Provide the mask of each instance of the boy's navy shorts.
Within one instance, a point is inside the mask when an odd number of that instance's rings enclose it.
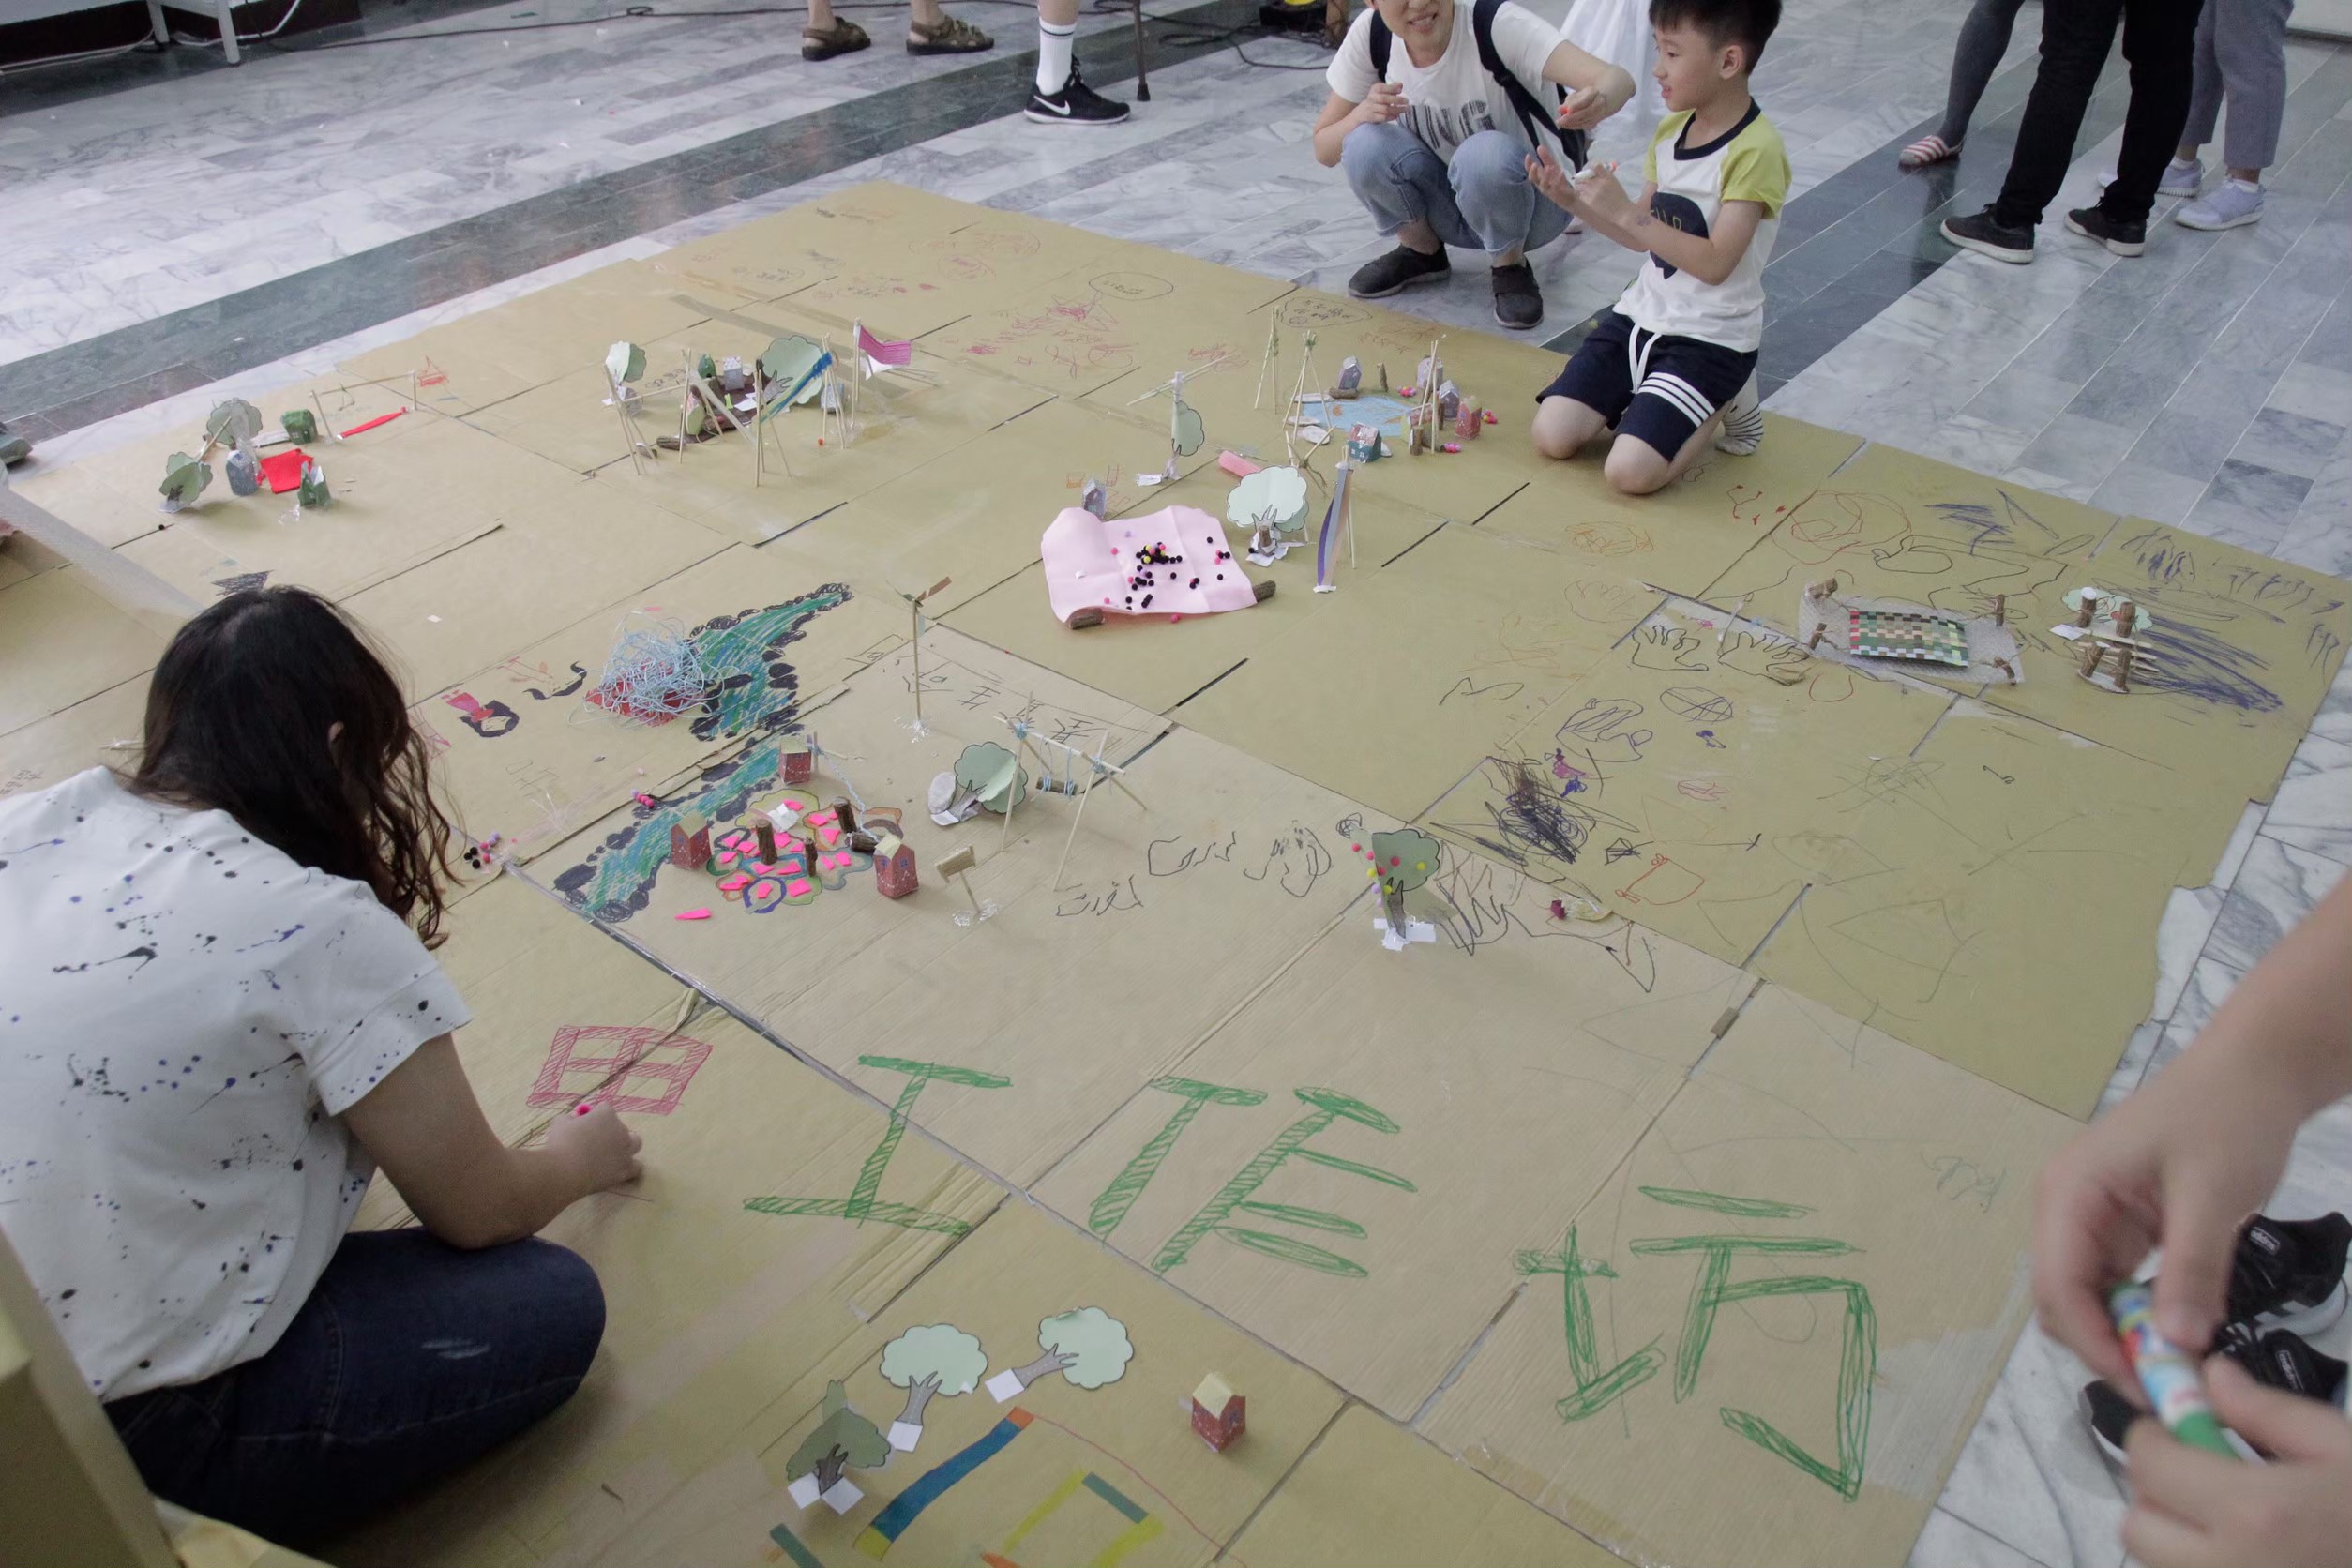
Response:
[[[1620,435],[1634,435],[1668,460],[1675,457],[1698,428],[1739,393],[1757,366],[1758,354],[1737,352],[1696,339],[1643,332],[1620,311],[1606,310],[1555,381],[1537,399],[1566,396],[1604,415]]]

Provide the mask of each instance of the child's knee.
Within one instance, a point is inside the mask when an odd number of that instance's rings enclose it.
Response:
[[[1594,422],[1589,411],[1567,398],[1556,396],[1544,399],[1530,426],[1530,439],[1539,454],[1548,459],[1563,460],[1574,457],[1591,432]]]
[[[1621,436],[1611,446],[1604,466],[1604,476],[1613,489],[1622,494],[1636,496],[1651,493],[1664,487],[1670,475],[1670,461],[1636,437]]]

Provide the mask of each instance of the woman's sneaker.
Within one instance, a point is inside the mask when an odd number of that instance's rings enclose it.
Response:
[[[2184,204],[2174,213],[2174,221],[2183,226],[2203,231],[2217,231],[2255,223],[2263,217],[2264,189],[2259,184],[2247,184],[2233,178],[2225,180],[2208,196]]]
[[[2341,1406],[2348,1370],[2345,1363],[2319,1352],[2295,1333],[2284,1329],[2259,1333],[2236,1323],[2224,1328],[2216,1351],[2240,1364],[2261,1386]],[[2126,1441],[2131,1425],[2148,1414],[2104,1381],[2089,1383],[2082,1392],[2083,1410],[2096,1443],[2112,1463],[2121,1468],[2126,1462]]]
[[[2281,1328],[2307,1335],[2324,1331],[2343,1316],[2347,1303],[2344,1277],[2348,1251],[2352,1251],[2352,1221],[2339,1212],[2312,1219],[2284,1222],[2257,1214],[2240,1229],[2227,1295],[2227,1320],[2262,1332]]]

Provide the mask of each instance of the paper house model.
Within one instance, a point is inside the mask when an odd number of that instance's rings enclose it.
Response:
[[[673,865],[695,870],[702,870],[711,859],[712,828],[708,818],[701,813],[689,813],[671,825],[670,859]]]
[[[1245,1431],[1245,1400],[1215,1374],[1209,1374],[1192,1395],[1191,1426],[1214,1450],[1221,1452]]]
[[[780,749],[784,781],[787,785],[803,785],[808,782],[813,775],[815,760],[814,738],[810,736],[785,740]]]
[[[878,889],[883,897],[891,898],[902,897],[915,891],[919,883],[916,856],[911,846],[895,835],[884,835],[878,839],[873,858]]]

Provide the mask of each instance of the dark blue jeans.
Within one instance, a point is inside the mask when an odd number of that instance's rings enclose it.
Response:
[[[350,1527],[405,1494],[462,1466],[561,1406],[582,1380],[604,1331],[604,1298],[593,1268],[570,1250],[535,1238],[475,1252],[458,1251],[415,1229],[348,1234],[283,1336],[266,1354],[195,1384],[148,1391],[105,1407],[151,1490],[173,1502],[292,1545],[313,1542]]]

